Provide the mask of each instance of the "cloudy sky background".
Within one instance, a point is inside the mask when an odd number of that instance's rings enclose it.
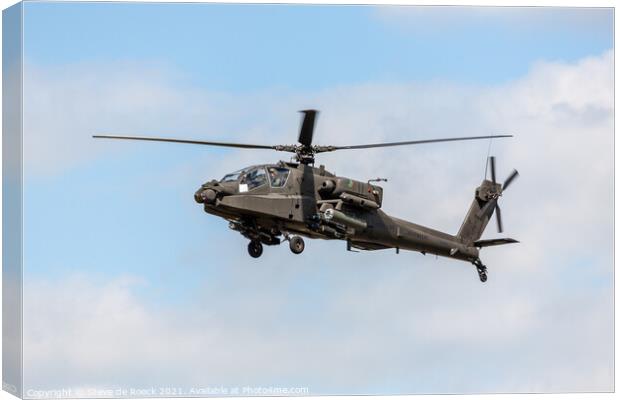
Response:
[[[25,390],[89,387],[307,386],[312,394],[360,394],[585,391],[613,391],[613,76],[612,11],[601,9],[537,9],[199,5],[195,4],[34,3],[25,3],[24,170],[24,346]],[[200,183],[250,164],[275,161],[284,155],[257,150],[245,152],[180,145],[94,141],[92,133],[138,134],[275,144],[296,142],[300,108],[321,109],[315,136],[316,144],[352,144],[390,140],[511,133],[516,138],[492,142],[501,180],[515,167],[522,175],[501,200],[506,235],[523,243],[483,250],[482,259],[489,267],[489,281],[483,285],[470,264],[404,252],[347,253],[343,242],[308,241],[305,253],[295,257],[286,246],[268,248],[257,261],[246,255],[246,240],[197,206],[191,197]],[[488,141],[324,154],[318,160],[336,173],[361,180],[386,176],[384,211],[455,234],[484,173]],[[492,224],[483,237],[499,237]]]

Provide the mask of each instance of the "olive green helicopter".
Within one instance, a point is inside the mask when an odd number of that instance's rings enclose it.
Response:
[[[195,201],[203,206],[205,212],[226,219],[231,229],[239,232],[249,240],[248,254],[257,259],[263,252],[263,245],[277,245],[288,240],[291,252],[298,254],[304,252],[305,244],[301,236],[315,239],[336,239],[346,241],[347,250],[376,250],[393,248],[396,252],[407,250],[470,262],[474,265],[482,282],[487,281],[487,268],[480,259],[479,252],[481,248],[518,242],[512,238],[480,239],[491,217],[495,214],[499,233],[503,231],[499,198],[519,174],[515,169],[502,184],[496,181],[495,157],[488,157],[487,166],[490,171],[490,179],[485,178],[475,190],[473,201],[457,234],[452,235],[391,216],[382,211],[383,188],[376,184],[386,179],[371,179],[365,182],[335,175],[321,166],[314,167],[316,153],[432,143],[513,137],[510,135],[499,135],[447,138],[342,146],[312,144],[315,122],[318,111],[304,109],[297,145],[264,145],[150,137],[106,135],[93,135],[94,138],[167,142],[249,149],[265,149],[293,153],[295,157],[290,161],[280,161],[273,164],[255,165],[227,174],[222,179],[205,182],[194,194]]]

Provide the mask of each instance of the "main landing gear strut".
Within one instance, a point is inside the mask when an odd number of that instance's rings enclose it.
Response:
[[[479,258],[475,260],[471,263],[477,268],[478,275],[481,282],[486,282],[487,280],[487,268],[482,262]]]

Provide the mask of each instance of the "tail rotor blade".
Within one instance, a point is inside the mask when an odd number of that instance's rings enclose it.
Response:
[[[489,157],[490,169],[492,181],[495,185],[496,182],[495,165],[495,159],[494,155]]]
[[[502,186],[502,190],[506,190],[506,189],[510,184],[513,180],[517,178],[519,174],[517,170],[515,169],[505,181],[503,185]]]
[[[313,110],[303,110],[301,111],[304,115],[299,135],[298,142],[303,145],[309,147],[312,143],[313,133],[316,116],[319,111]]]
[[[504,232],[503,231],[503,227],[501,214],[501,210],[499,206],[500,205],[496,205],[495,211],[496,213],[496,219],[498,231],[500,233]]]

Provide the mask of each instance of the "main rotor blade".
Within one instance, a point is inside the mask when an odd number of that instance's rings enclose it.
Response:
[[[519,175],[518,171],[515,169],[508,178],[507,178],[502,186],[502,191],[506,189],[514,179],[516,179]]]
[[[489,157],[490,169],[492,181],[495,185],[496,182],[495,163],[495,159],[494,155]]]
[[[253,149],[263,149],[284,150],[278,146],[260,145],[252,144],[236,143],[216,142],[191,140],[164,138],[149,137],[127,136],[105,135],[93,135],[93,138],[113,139],[132,140],[146,141],[165,142],[191,144],[238,148]]]
[[[304,115],[298,139],[299,144],[310,147],[312,143],[313,133],[316,116],[318,112],[317,110],[303,110],[301,111]]]
[[[503,232],[503,227],[501,214],[501,210],[498,204],[497,204],[495,208],[498,232],[501,233]]]
[[[489,136],[462,137],[452,138],[432,139],[397,142],[380,143],[345,146],[315,146],[316,153],[327,152],[338,150],[351,149],[361,149],[385,147],[406,145],[410,145],[432,143],[444,142],[459,141],[474,140],[496,138],[502,138],[511,137],[514,135],[493,135]]]

